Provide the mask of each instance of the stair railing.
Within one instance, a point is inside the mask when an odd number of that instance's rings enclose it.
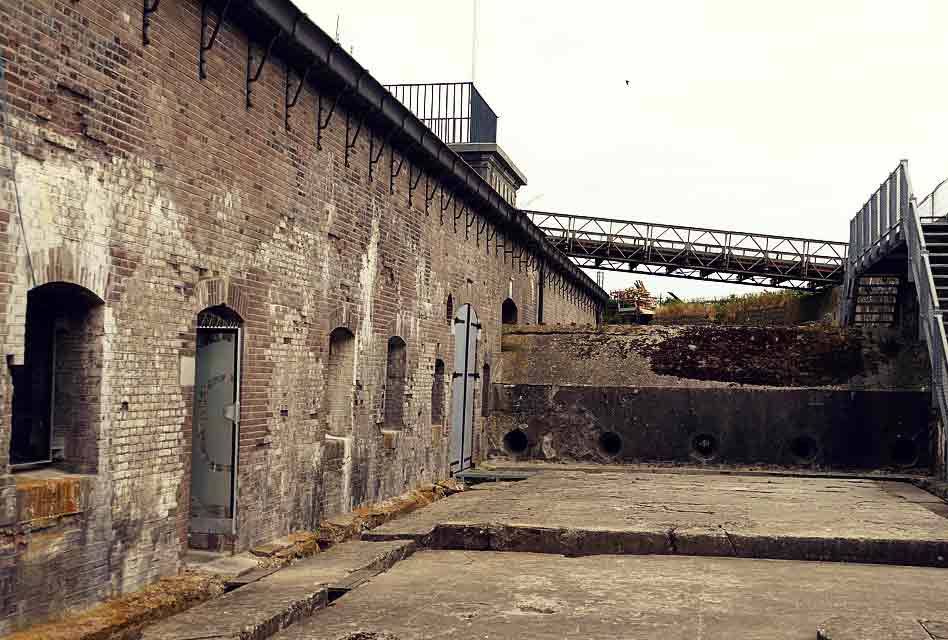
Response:
[[[907,173],[907,161],[902,161],[880,185],[850,222],[850,241],[847,253],[847,266],[841,303],[842,324],[849,325],[854,321],[856,299],[858,288],[858,274],[871,264],[874,258],[878,257],[899,242],[904,220],[910,205],[909,188]]]
[[[937,402],[942,424],[948,427],[948,357],[948,342],[941,310],[922,227],[922,220],[928,222],[943,219],[948,211],[948,188],[942,189],[946,182],[941,184],[918,205],[914,198],[907,169],[907,161],[902,161],[902,184],[909,197],[903,228],[907,247],[909,280],[915,283],[919,307],[919,331],[926,344],[931,364],[932,392]],[[942,451],[941,456],[942,462],[948,460],[948,451]],[[920,209],[924,211],[924,215],[919,215]]]

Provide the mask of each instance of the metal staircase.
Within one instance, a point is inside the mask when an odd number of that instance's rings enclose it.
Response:
[[[930,194],[919,203],[914,197],[908,173],[907,162],[903,160],[851,221],[850,245],[844,282],[843,323],[849,325],[856,324],[859,318],[863,281],[877,279],[894,265],[901,265],[905,270],[908,283],[914,284],[914,293],[918,301],[918,326],[920,337],[926,344],[930,360],[933,401],[937,405],[943,426],[948,424],[948,345],[943,318],[942,301],[948,301],[948,181],[943,182]],[[938,444],[938,455],[944,463],[948,458],[948,442],[943,441]]]
[[[943,218],[939,221],[926,222],[922,217],[922,229],[924,241],[928,251],[929,261],[934,283],[936,296],[939,301],[948,299],[948,221]]]

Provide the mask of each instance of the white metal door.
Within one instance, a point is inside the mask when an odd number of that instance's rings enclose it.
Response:
[[[449,454],[449,469],[452,474],[462,471],[472,466],[474,401],[475,382],[478,378],[477,369],[477,344],[480,328],[476,313],[469,303],[460,307],[454,319],[455,343],[454,371],[452,381],[452,419],[451,442]]]
[[[197,333],[196,362],[192,432],[191,496],[190,531],[205,533],[233,533],[236,492],[237,443],[239,412],[238,393],[240,338],[239,329],[199,329]]]

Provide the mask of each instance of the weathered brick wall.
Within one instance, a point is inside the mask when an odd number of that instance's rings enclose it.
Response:
[[[201,4],[193,0],[163,0],[152,21],[150,45],[142,46],[140,1],[11,0],[0,4],[0,42],[5,74],[6,122],[14,143],[0,157],[0,340],[9,363],[22,363],[27,290],[57,280],[81,285],[104,301],[96,365],[102,369],[89,396],[99,403],[96,473],[84,478],[77,510],[45,519],[42,535],[18,505],[12,476],[0,475],[4,554],[0,560],[3,627],[119,591],[131,590],[177,569],[187,536],[196,314],[208,306],[227,303],[244,321],[237,537],[227,543],[239,549],[316,523],[321,518],[447,474],[448,415],[441,428],[432,428],[430,405],[435,359],[453,365],[454,340],[444,301],[473,304],[484,326],[479,349],[481,361],[493,361],[500,350],[500,306],[508,294],[518,304],[521,321],[536,321],[538,274],[514,262],[448,213],[443,224],[436,205],[426,214],[421,188],[408,206],[408,166],[397,176],[395,194],[389,194],[388,151],[370,180],[366,130],[344,166],[345,111],[337,110],[317,150],[314,138],[316,95],[305,89],[284,130],[282,62],[271,58],[254,88],[254,107],[245,110],[244,82],[248,40],[226,21],[208,58],[206,81],[196,78]],[[354,335],[352,434],[331,439],[326,376],[331,331],[342,326]],[[386,346],[393,335],[407,344],[402,429],[382,433]],[[548,323],[595,323],[595,312],[545,287],[544,320]],[[11,381],[6,369],[0,377],[0,471],[8,470]],[[482,453],[483,421],[477,412],[475,457]],[[25,235],[14,208],[14,165]],[[63,479],[42,479],[54,487]]]

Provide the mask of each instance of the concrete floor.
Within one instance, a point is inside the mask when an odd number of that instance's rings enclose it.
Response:
[[[280,640],[413,640],[425,638],[610,639],[724,639],[811,640],[828,621],[845,638],[848,629],[860,629],[858,638],[931,639],[918,621],[948,619],[948,574],[942,569],[793,561],[673,556],[593,556],[570,558],[548,554],[447,551],[421,551],[336,601],[329,608],[275,636]]]
[[[372,530],[366,537],[374,539],[429,537],[433,547],[450,549],[532,551],[582,555],[592,553],[664,553],[806,560],[836,560],[948,567],[948,503],[907,483],[879,480],[779,477],[730,475],[543,472],[524,481],[483,486]]]

